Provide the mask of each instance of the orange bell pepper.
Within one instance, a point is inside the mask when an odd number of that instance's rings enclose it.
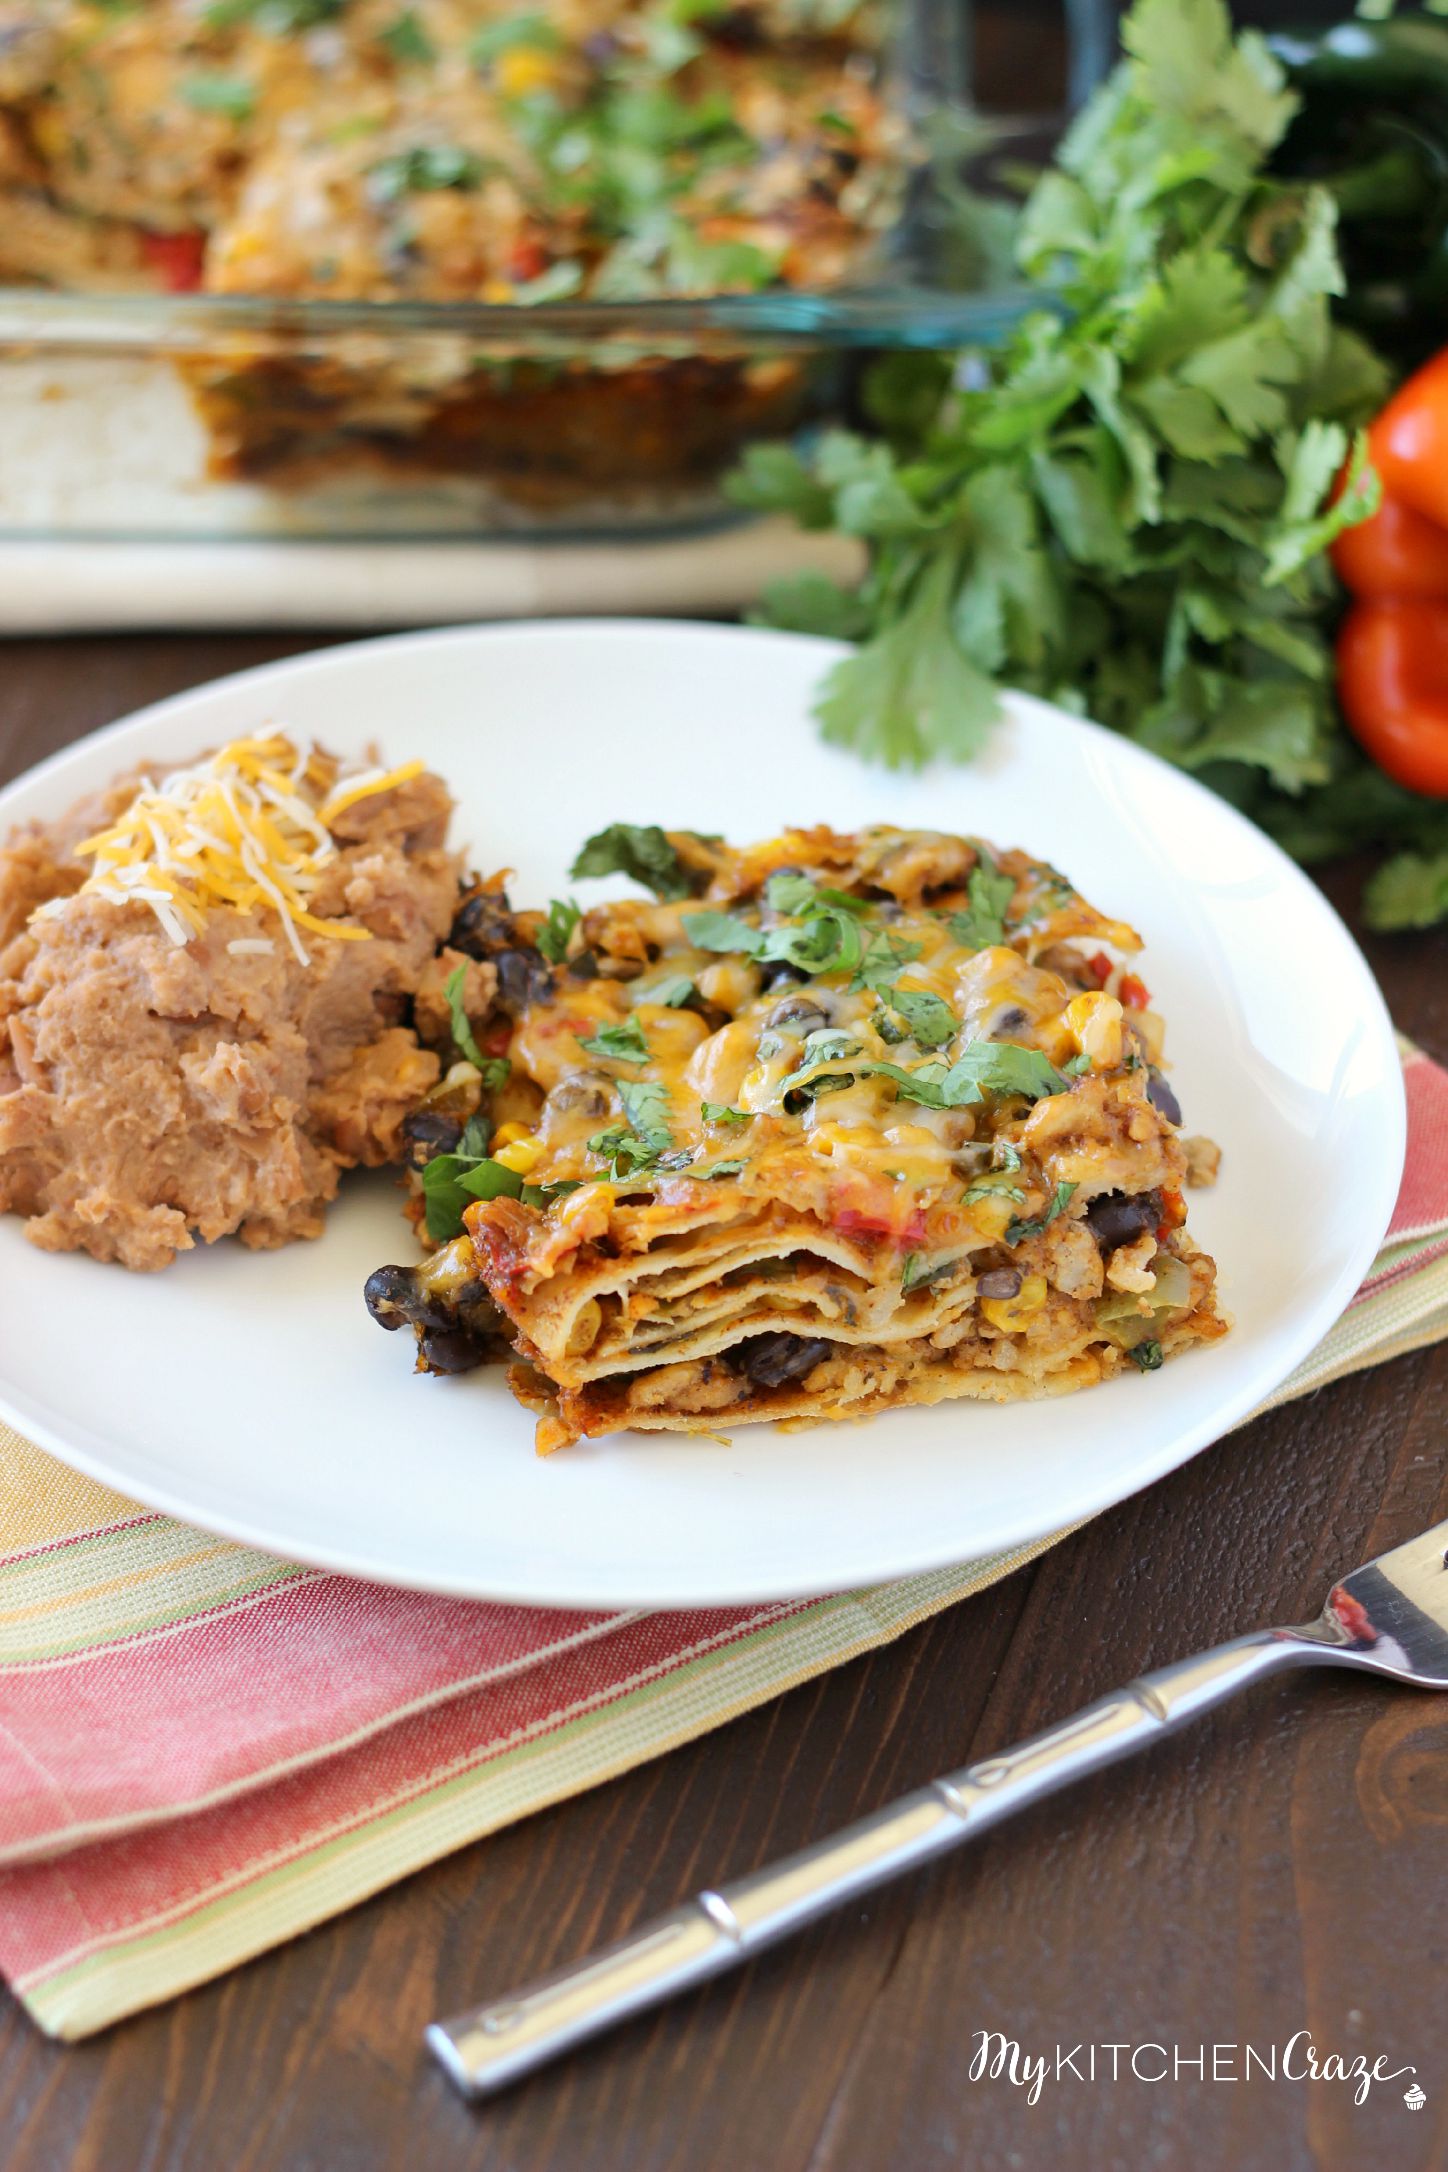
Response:
[[[1347,725],[1376,764],[1404,787],[1433,797],[1448,797],[1448,353],[1446,348],[1401,387],[1369,430],[1369,457],[1384,486],[1381,508],[1368,520],[1343,532],[1331,546],[1332,561],[1345,586],[1358,598],[1343,620],[1337,643],[1338,692]]]

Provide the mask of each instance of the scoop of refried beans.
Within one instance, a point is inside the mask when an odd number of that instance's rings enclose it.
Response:
[[[370,941],[303,934],[310,964],[299,964],[275,914],[217,908],[187,945],[174,945],[148,907],[75,894],[87,870],[71,856],[75,842],[130,803],[136,783],[129,778],[50,828],[29,827],[0,850],[0,1206],[28,1217],[26,1236],[46,1250],[74,1250],[143,1270],[165,1267],[178,1251],[234,1233],[255,1248],[318,1235],[342,1169],[396,1157],[401,1120],[440,1071],[405,1021],[422,970],[447,932],[458,896],[459,859],[445,848],[451,803],[439,779],[425,774],[341,810],[331,830],[338,849],[311,908],[368,929]],[[269,937],[271,954],[232,954],[232,939]],[[65,911],[29,924],[34,906],[64,895]]]

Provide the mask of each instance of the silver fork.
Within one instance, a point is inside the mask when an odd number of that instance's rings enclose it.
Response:
[[[1261,1630],[1146,1675],[1011,1750],[931,1782],[819,1843],[718,1889],[708,1890],[615,1944],[520,1991],[427,2029],[428,2044],[458,2088],[471,2099],[489,2095],[615,2023],[737,1965],[837,1906],[923,1864],[1066,1784],[1132,1753],[1263,1678],[1301,1664],[1352,1666],[1420,1687],[1448,1688],[1448,1521],[1349,1574],[1331,1590],[1319,1619],[1303,1626]]]

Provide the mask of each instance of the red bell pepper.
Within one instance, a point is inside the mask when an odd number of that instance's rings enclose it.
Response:
[[[1357,599],[1340,628],[1337,651],[1338,691],[1348,726],[1380,769],[1408,788],[1434,797],[1448,797],[1448,352],[1446,348],[1402,386],[1369,430],[1369,455],[1383,485],[1382,507],[1373,517],[1339,536],[1330,553],[1339,576]]]

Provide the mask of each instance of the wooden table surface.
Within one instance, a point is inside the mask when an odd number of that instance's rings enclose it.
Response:
[[[745,1871],[928,1778],[1040,1728],[1144,1669],[1264,1622],[1314,1613],[1335,1571],[1447,1515],[1448,1347],[1364,1374],[1253,1424],[982,1596],[692,1746],[463,1852],[217,1983],[73,2048],[49,2044],[7,1998],[0,2009],[0,2162],[6,2172],[487,2168],[493,2172],[895,2172],[1052,2167],[1414,2172],[1448,2162],[1448,1701],[1331,1678],[1267,1685],[1136,1764],[1101,1776],[711,1988],[628,2028],[482,2111],[465,2109],[421,2050],[425,2022],[575,1956],[707,1882]],[[198,636],[15,643],[0,648],[0,776],[7,776],[133,705],[314,640]],[[968,2078],[976,2030],[997,2029],[1050,2058],[1081,2043],[1160,2044],[1195,2062],[1203,2045],[1280,2046],[1305,2029],[1320,2053],[1416,2066],[1428,2106],[1407,2111],[1400,2081],[1378,2083],[1362,2107],[1344,2082],[1171,2080],[1050,2080],[1034,2106],[1006,2081]],[[1448,934],[1367,943],[1400,1025],[1448,1059]],[[1327,887],[1349,912],[1357,884],[1344,870]]]

